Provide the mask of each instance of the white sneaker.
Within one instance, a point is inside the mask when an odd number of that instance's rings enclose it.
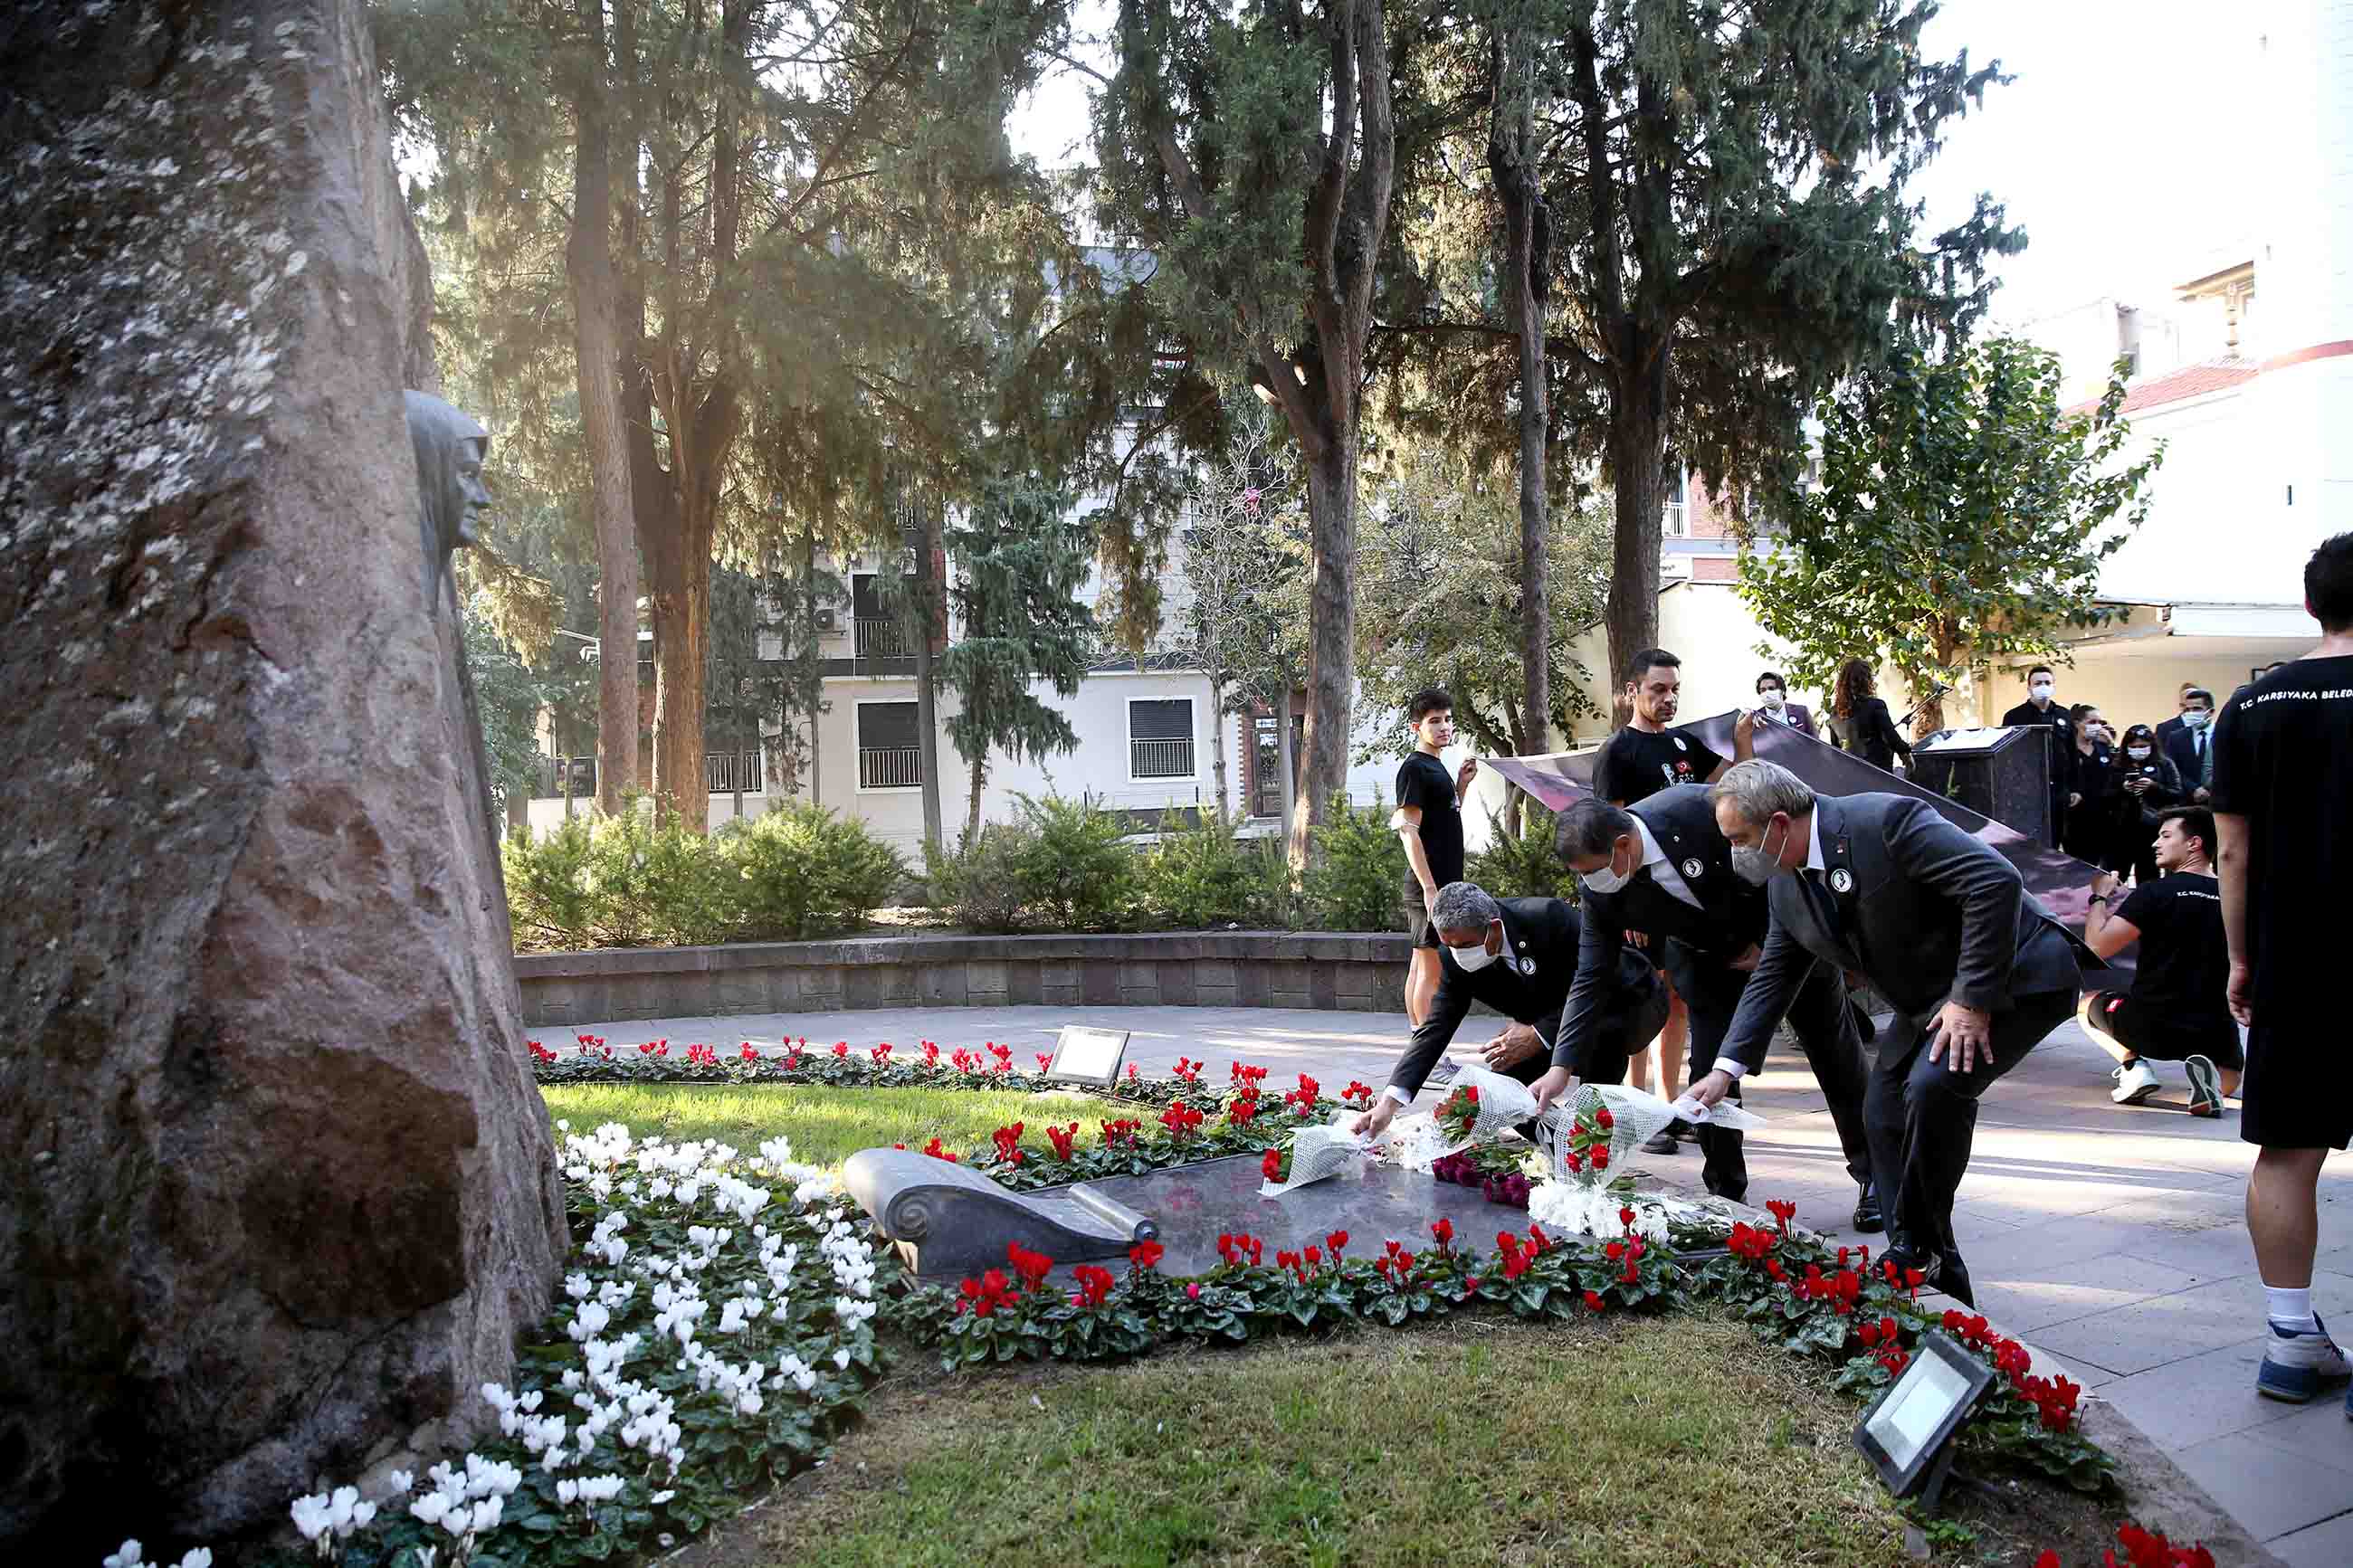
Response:
[[[2137,1104],[2159,1090],[2161,1083],[2157,1074],[2143,1061],[2137,1060],[2129,1064],[2121,1064],[2111,1072],[2117,1085],[2111,1092],[2112,1102],[2121,1105]]]

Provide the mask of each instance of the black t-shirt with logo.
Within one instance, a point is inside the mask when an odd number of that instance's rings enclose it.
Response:
[[[2341,910],[2353,878],[2353,657],[2299,659],[2232,696],[2215,725],[2211,809],[2247,818],[2250,841],[2246,872],[2253,990],[2252,1047],[2273,1036],[2284,1047],[2298,1038],[2336,1051],[2342,1044],[2340,982],[2345,962]]]
[[[2218,883],[2212,876],[2174,872],[2137,889],[2113,913],[2139,931],[2136,979],[2130,994],[2155,1025],[2203,1037],[2234,1028],[2227,1009],[2228,952]]]
[[[1399,768],[1396,787],[1398,806],[1420,808],[1419,837],[1435,885],[1441,889],[1462,879],[1464,868],[1464,833],[1452,775],[1439,759],[1417,749]]]
[[[1628,726],[1609,736],[1598,753],[1593,776],[1593,792],[1602,799],[1630,805],[1673,784],[1704,783],[1725,760],[1684,730],[1649,731]]]

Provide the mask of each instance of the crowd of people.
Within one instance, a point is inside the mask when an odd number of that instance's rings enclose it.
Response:
[[[1696,1109],[1645,1147],[1664,1154],[1696,1141],[1707,1191],[1738,1201],[1747,1190],[1743,1137],[1707,1114],[1757,1070],[1786,1020],[1826,1099],[1857,1194],[1853,1226],[1890,1234],[1885,1256],[1966,1303],[1974,1290],[1951,1225],[1955,1194],[1968,1170],[1978,1099],[2072,1016],[2114,1059],[2112,1100],[2142,1105],[2162,1087],[2152,1062],[2179,1063],[2193,1116],[2220,1118],[2238,1098],[2241,1138],[2257,1147],[2245,1203],[2270,1327],[2257,1392],[2300,1403],[2353,1375],[2310,1301],[2322,1161],[2353,1142],[2353,1101],[2327,1091],[2344,1048],[2324,1008],[2335,894],[2353,879],[2353,532],[2323,543],[2306,567],[2306,602],[2323,636],[2310,654],[2263,669],[2218,707],[2211,689],[2185,683],[2171,719],[2116,731],[2096,706],[2059,702],[2055,670],[2038,665],[2004,726],[2051,729],[2050,816],[2070,854],[2098,868],[2079,931],[2028,893],[2017,865],[1913,791],[1820,794],[1793,770],[1753,754],[1760,727],[1788,726],[1891,771],[1911,750],[1861,658],[1841,668],[1821,723],[1767,670],[1733,728],[1731,758],[1676,724],[1681,661],[1662,648],[1635,655],[1620,695],[1620,725],[1595,755],[1590,790],[1559,816],[1557,849],[1578,878],[1578,899],[1497,899],[1464,879],[1461,804],[1477,767],[1445,768],[1451,702],[1434,689],[1413,701],[1417,750],[1400,772],[1394,826],[1406,842],[1416,952],[1407,1002],[1415,1034],[1385,1093],[1356,1126],[1376,1131],[1414,1100],[1475,1003],[1513,1020],[1480,1053],[1551,1103],[1577,1082],[1632,1082]],[[2115,984],[2107,963],[2133,949],[2132,983]],[[1893,1017],[1876,1026],[1856,998],[1873,997]]]

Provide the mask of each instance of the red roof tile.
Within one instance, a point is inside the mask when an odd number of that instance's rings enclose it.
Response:
[[[2126,414],[2235,387],[2258,376],[2261,367],[2246,360],[2234,356],[2193,364],[2129,387],[2119,412]],[[2068,414],[2089,414],[2098,406],[2096,398],[2068,409]]]

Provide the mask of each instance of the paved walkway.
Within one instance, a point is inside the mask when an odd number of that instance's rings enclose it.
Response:
[[[1978,1289],[1979,1309],[2132,1423],[2290,1568],[2343,1568],[2353,1563],[2353,1424],[2335,1396],[2301,1408],[2259,1399],[2252,1389],[2263,1342],[2263,1295],[2242,1221],[2242,1193],[2253,1152],[2238,1139],[2235,1110],[2218,1122],[2188,1117],[2179,1069],[2160,1065],[2168,1090],[2137,1109],[2107,1101],[2109,1059],[2071,1022],[1983,1100],[1971,1169],[1959,1193],[1956,1229]],[[1353,1077],[1378,1087],[1409,1034],[1401,1016],[1260,1009],[1014,1007],[880,1011],[641,1021],[588,1026],[617,1047],[656,1037],[722,1047],[806,1037],[814,1047],[935,1038],[944,1047],[1008,1042],[1023,1062],[1070,1022],[1131,1030],[1130,1058],[1149,1073],[1166,1073],[1182,1055],[1208,1061],[1212,1080],[1235,1058],[1268,1066],[1272,1088],[1306,1071],[1335,1094]],[[1773,1124],[1749,1140],[1750,1199],[1794,1198],[1802,1224],[1855,1241],[1846,1229],[1853,1197],[1823,1102],[1799,1057],[1784,1047],[1745,1089],[1746,1103]],[[2317,1302],[2353,1330],[2353,1156],[2334,1155],[2323,1171]],[[1696,1151],[1644,1162],[1671,1184],[1697,1187]],[[550,1047],[570,1044],[569,1029],[541,1032]],[[1473,1019],[1464,1033],[1482,1040],[1485,1019]]]

